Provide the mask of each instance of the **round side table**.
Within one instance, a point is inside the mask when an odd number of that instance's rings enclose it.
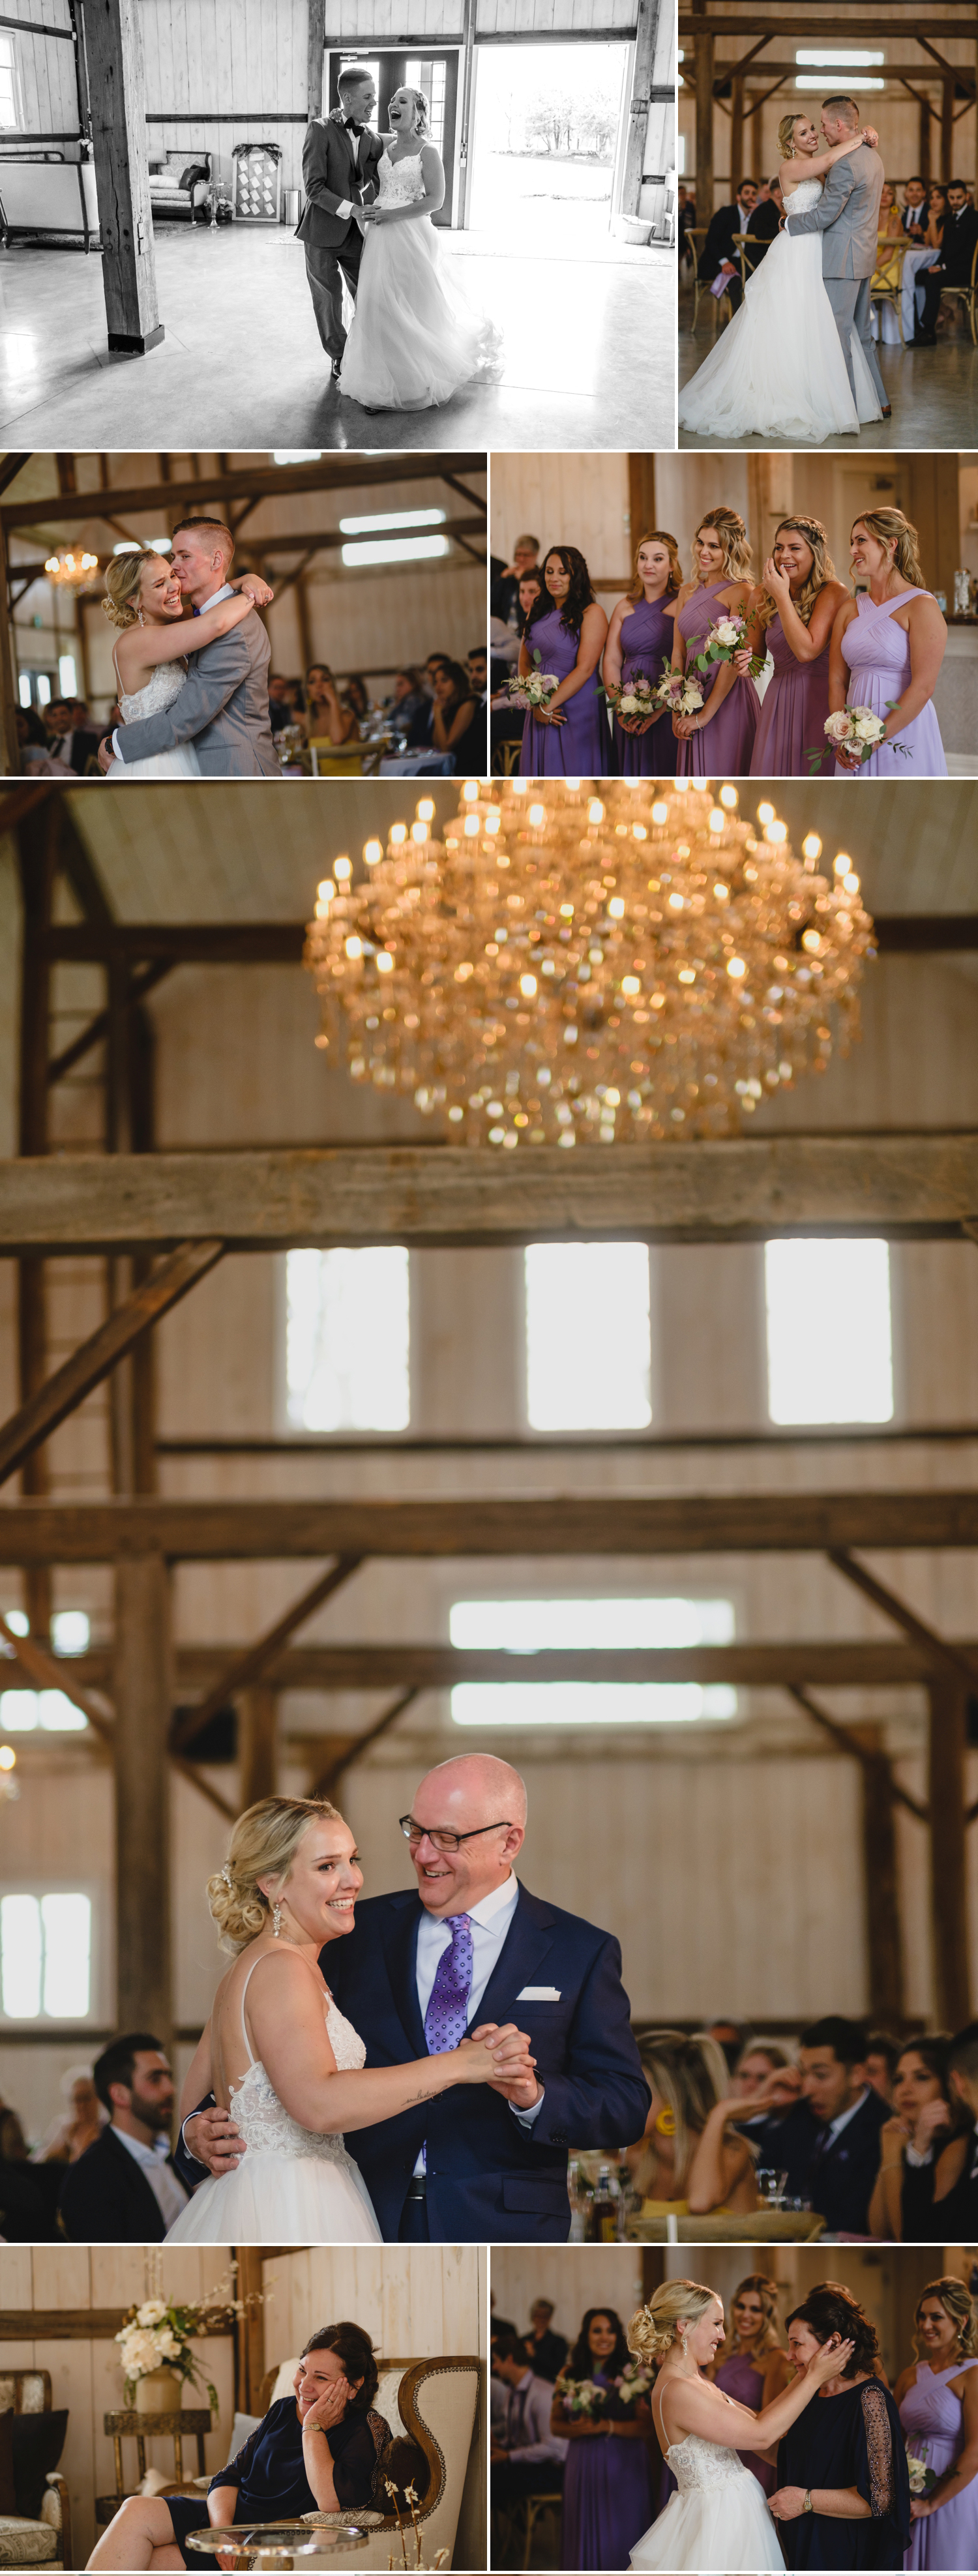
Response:
[[[338,2557],[349,2557],[367,2548],[368,2530],[354,2523],[334,2525],[311,2534],[307,2522],[287,2520],[267,2525],[208,2526],[187,2534],[184,2545],[201,2554],[215,2554],[222,2549],[234,2553],[234,2567],[261,2570],[285,2570],[328,2551]]]

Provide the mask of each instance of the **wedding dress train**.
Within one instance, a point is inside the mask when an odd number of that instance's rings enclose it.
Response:
[[[366,227],[354,315],[343,355],[339,391],[369,409],[423,409],[448,400],[462,385],[476,378],[497,378],[502,368],[501,337],[493,322],[470,305],[451,275],[429,217]],[[386,149],[378,165],[379,203],[386,208],[426,194],[420,154],[392,162]]]
[[[124,694],[120,686],[118,702],[124,726],[163,713],[172,706],[184,685],[187,675],[185,666],[181,661],[159,663],[152,672],[149,682],[133,695]],[[160,778],[198,778],[201,774],[196,750],[192,741],[137,762],[113,761],[106,774],[110,780]]]
[[[760,2483],[733,2450],[691,2434],[665,2451],[666,2462],[677,2481],[677,2490],[664,2511],[630,2553],[631,2564],[636,2570],[695,2571],[695,2576],[711,2576],[714,2570],[727,2576],[768,2576],[768,2570],[784,2576],[784,2559]]]
[[[167,2236],[166,2243],[248,2244],[374,2244],[382,2241],[369,2193],[340,2136],[306,2131],[283,2108],[260,2061],[250,2057],[242,2082],[230,2089],[230,2110],[248,2150],[234,2173],[211,2178],[197,2190]],[[324,2016],[338,2072],[359,2071],[365,2063],[366,2046],[329,1996]],[[241,1997],[242,2031],[248,2046],[244,2018],[244,1999],[253,1966],[245,1979]]]
[[[883,416],[863,350],[855,330],[849,336],[857,401],[855,407],[838,330],[822,277],[822,237],[819,233],[792,235],[781,231],[747,281],[742,306],[679,398],[679,426],[720,439],[740,438],[753,433],[816,444]],[[783,200],[787,213],[808,213],[822,194],[822,180],[804,181]]]

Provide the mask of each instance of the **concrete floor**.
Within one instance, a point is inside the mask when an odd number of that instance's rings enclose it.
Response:
[[[893,410],[891,419],[867,423],[859,434],[827,441],[824,447],[851,454],[863,447],[877,451],[911,448],[916,451],[972,449],[978,437],[978,353],[967,332],[956,331],[948,338],[942,336],[935,348],[916,350],[887,346],[880,355],[881,372]],[[680,296],[679,385],[681,390],[714,347],[714,335],[701,302],[698,335],[691,336],[692,295],[684,286]],[[729,449],[730,439],[689,433],[680,428],[677,442],[682,450]],[[797,443],[760,434],[734,443],[745,449],[797,448]]]
[[[316,334],[300,245],[283,228],[211,230],[166,224],[155,233],[162,344],[142,358],[108,357],[100,256],[19,243],[0,255],[0,416],[8,449],[198,448],[235,451],[310,446],[326,450],[485,447],[520,450],[670,448],[674,447],[674,253],[604,243],[600,255],[586,260],[529,259],[472,236],[441,235],[466,290],[497,322],[504,336],[506,370],[500,384],[466,387],[451,403],[426,413],[371,414],[336,393]]]

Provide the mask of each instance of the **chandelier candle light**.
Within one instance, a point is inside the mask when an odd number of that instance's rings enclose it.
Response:
[[[819,836],[808,834],[797,857],[770,803],[742,818],[736,786],[689,780],[464,781],[459,810],[438,839],[433,801],[422,798],[415,821],[365,845],[362,874],[342,855],[321,883],[304,955],[324,1005],[318,1044],[357,1079],[410,1096],[420,1111],[445,1118],[453,1140],[500,1147],[733,1136],[761,1100],[826,1067],[836,1036],[843,1052],[858,1029],[858,991],[874,932],[850,858],[842,851],[823,875]]]

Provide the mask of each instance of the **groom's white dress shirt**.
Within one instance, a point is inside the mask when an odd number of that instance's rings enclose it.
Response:
[[[354,210],[353,201],[343,200],[337,205],[336,211],[337,217],[351,218]],[[359,157],[362,135],[353,135],[352,139],[355,165],[359,176]],[[344,130],[349,131],[344,118]],[[369,130],[365,125],[364,132]]]
[[[167,2229],[172,2227],[187,2205],[189,2194],[169,2164],[169,2141],[164,2133],[151,2145],[114,2126],[113,2135],[143,2169],[159,2206]]]
[[[469,1997],[469,2026],[478,2025],[478,2010],[510,1928],[519,1898],[519,1884],[513,1872],[499,1887],[466,1911],[472,1934],[472,1979]],[[452,1937],[447,1920],[424,1912],[419,1925],[416,1962],[416,1987],[422,2024],[426,2013],[441,1956],[451,1947]],[[530,2128],[538,2117],[544,2101],[542,2089],[537,2102],[525,2111],[509,2106],[523,2127]],[[423,2149],[413,2170],[420,2176],[426,2172]]]
[[[207,609],[218,604],[224,599],[233,595],[232,585],[225,583],[204,603],[193,613],[203,615]],[[118,742],[118,728],[112,734],[112,748],[114,756],[117,760],[121,759]]]
[[[868,2098],[870,2089],[868,2084],[860,2093],[857,2100],[845,2110],[834,2118],[827,2126],[822,2144],[823,2152],[831,2145],[835,2144],[845,2128]]]

